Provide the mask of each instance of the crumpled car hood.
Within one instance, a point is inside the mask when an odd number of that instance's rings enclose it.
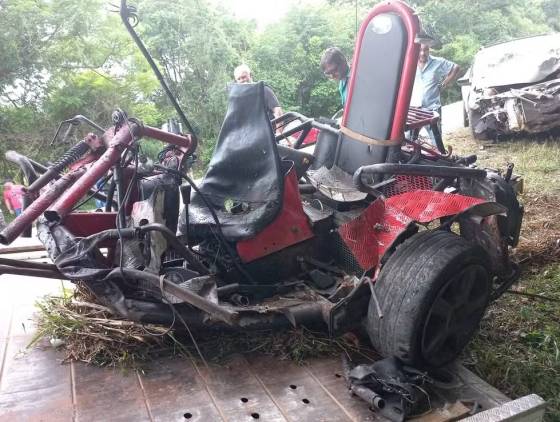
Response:
[[[560,33],[530,37],[511,41],[494,45],[479,51],[475,57],[472,73],[471,85],[475,88],[483,88],[536,83],[542,81],[549,76],[560,70]]]
[[[517,89],[513,88],[499,94],[478,97],[473,108],[481,113],[479,118],[471,122],[475,136],[483,134],[486,130],[490,130],[498,134],[505,134],[515,132],[523,132],[534,133],[543,132],[560,126],[560,78],[551,80]]]

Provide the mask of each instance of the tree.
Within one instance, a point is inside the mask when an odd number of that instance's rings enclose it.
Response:
[[[9,103],[16,107],[31,105],[35,106],[42,100],[50,80],[58,75],[82,69],[100,69],[107,65],[112,57],[119,51],[123,38],[116,33],[101,0],[94,0],[82,3],[70,0],[6,0],[0,10],[0,21],[2,25],[0,32],[0,54],[3,59],[0,65],[0,102]]]
[[[37,153],[33,145],[50,140],[59,121],[80,113],[108,125],[111,109],[120,108],[156,127],[175,114],[152,72],[124,29],[117,14],[105,9],[106,0],[79,1],[75,0],[4,0],[0,6],[0,157],[8,146]],[[260,33],[256,32],[255,23],[238,19],[209,0],[137,0],[139,18],[138,31],[161,68],[172,89],[204,140],[216,138],[225,111],[227,84],[231,82],[234,67],[244,61],[251,66],[255,77],[271,85],[285,110],[295,110],[310,116],[331,116],[340,106],[336,83],[326,79],[318,66],[323,49],[333,45],[339,46],[351,58],[353,51],[356,28],[376,1],[354,0],[326,0],[320,5],[294,7],[286,16]],[[481,46],[526,35],[560,29],[560,0],[459,0],[452,2],[437,0],[414,0],[424,26],[431,28],[443,44],[442,49],[434,52],[458,63],[466,69]],[[457,99],[458,89],[446,99]],[[209,150],[200,152],[207,158]],[[207,150],[213,142],[205,142]]]
[[[298,111],[311,116],[330,116],[341,106],[336,84],[324,77],[319,65],[322,53],[327,47],[337,46],[345,51],[350,60],[354,42],[355,26],[353,11],[336,10],[332,7],[304,7],[294,8],[279,22],[267,28],[262,34],[258,35],[248,58],[257,79],[262,79],[274,89],[284,109]]]
[[[240,53],[239,49],[246,49],[253,30],[249,25],[242,22],[238,25],[218,10],[203,0],[152,0],[140,2],[139,7],[141,21],[137,28],[150,51],[158,61],[172,90],[184,106],[186,113],[191,116],[203,137],[212,137],[216,135],[224,115],[227,83],[232,80],[233,67],[239,62]],[[158,105],[167,104],[160,92]]]

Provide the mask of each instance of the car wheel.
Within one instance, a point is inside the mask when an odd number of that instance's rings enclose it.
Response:
[[[468,110],[467,117],[472,135],[474,139],[481,140],[487,140],[492,138],[494,134],[488,129],[484,131],[480,132],[475,132],[475,128],[481,118],[480,114],[472,110]]]
[[[488,255],[480,246],[472,244],[455,234],[443,231],[417,233],[399,246],[383,267],[374,288],[382,314],[381,319],[373,297],[369,305],[366,322],[366,329],[374,348],[384,356],[396,356],[407,364],[420,367],[440,367],[454,360],[468,343],[476,330],[488,304],[491,290],[491,278],[488,268]]]

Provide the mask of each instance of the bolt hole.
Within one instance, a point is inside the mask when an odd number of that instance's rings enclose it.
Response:
[[[260,417],[259,413],[251,413],[251,417],[254,419],[259,419]]]
[[[243,403],[247,403],[249,401],[248,398],[244,397],[242,397],[241,400]]]
[[[194,416],[190,413],[188,412],[184,414],[184,418],[187,419],[193,418],[191,417]]]
[[[335,377],[337,378],[341,378],[341,374],[337,373],[335,373]]]
[[[310,400],[306,398],[302,399],[302,402],[305,404],[309,404],[310,402]]]
[[[297,386],[292,384],[289,386],[291,390],[292,388],[293,390],[297,389]]]

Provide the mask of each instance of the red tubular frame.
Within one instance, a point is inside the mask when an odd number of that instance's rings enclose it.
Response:
[[[183,147],[187,148],[186,155],[190,155],[192,153],[196,150],[197,144],[196,138],[189,135],[185,136],[172,133],[161,130],[153,127],[148,126],[144,126],[141,128],[142,136],[148,137],[175,145],[179,147]]]
[[[128,125],[123,125],[110,141],[107,149],[103,155],[99,158],[73,186],[69,189],[48,209],[44,212],[45,218],[49,221],[60,221],[71,212],[74,206],[96,183],[103,176],[118,162],[122,153],[132,142],[134,137],[146,136],[181,147],[188,148],[188,153],[192,153],[196,147],[196,143],[191,136],[178,135],[147,126],[142,126],[132,122]]]
[[[138,133],[138,126],[134,124],[130,124],[130,129],[128,125],[122,126],[112,139],[106,151],[86,172],[72,187],[62,194],[62,196],[48,209],[44,212],[45,218],[49,221],[60,221],[69,213],[77,202],[92,188],[101,177],[103,177],[120,158],[121,154],[124,150],[133,141],[132,133]]]
[[[85,169],[83,168],[66,174],[61,178],[55,182],[29,206],[23,210],[22,214],[5,227],[0,234],[0,243],[9,244],[14,240],[28,227],[32,224],[34,220],[38,217],[70,186],[85,173]]]
[[[420,45],[415,42],[416,36],[420,28],[420,23],[413,9],[405,3],[400,1],[387,1],[375,5],[362,24],[358,36],[356,43],[348,90],[348,97],[345,104],[349,104],[352,96],[357,67],[359,59],[359,54],[362,44],[362,40],[368,25],[374,17],[384,13],[393,13],[398,15],[402,19],[407,31],[407,49],[404,60],[401,75],[401,79],[393,116],[393,123],[390,136],[390,140],[398,140],[402,139],[412,92],[416,70]],[[346,125],[347,114],[348,108],[345,106],[343,115],[342,124]]]

